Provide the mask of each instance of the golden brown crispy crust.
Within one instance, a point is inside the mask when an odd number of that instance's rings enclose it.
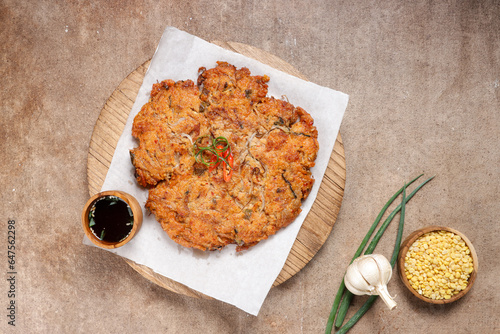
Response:
[[[314,165],[318,149],[317,132],[311,116],[300,107],[295,107],[286,101],[267,96],[268,76],[252,76],[247,68],[238,69],[225,62],[218,62],[216,67],[211,69],[200,68],[197,86],[191,80],[175,82],[166,80],[153,86],[150,100],[135,118],[132,131],[133,136],[139,139],[139,146],[130,152],[138,183],[150,189],[146,206],[156,217],[162,227],[174,241],[184,246],[207,250],[220,249],[226,245],[236,243],[238,250],[249,248],[291,223],[301,211],[301,203],[309,194],[314,182],[310,169]],[[221,166],[211,171],[206,165],[196,162],[193,142],[204,136],[218,137],[222,136],[228,139],[234,159],[233,173],[229,182],[224,180]]]

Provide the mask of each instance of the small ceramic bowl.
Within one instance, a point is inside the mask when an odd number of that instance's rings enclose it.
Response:
[[[121,247],[130,241],[138,232],[142,224],[143,216],[141,207],[136,199],[129,194],[122,191],[104,191],[92,196],[87,202],[82,212],[82,223],[83,229],[87,237],[96,245],[103,248],[110,249]],[[98,238],[92,232],[89,223],[89,213],[93,206],[97,201],[106,196],[114,196],[118,197],[127,203],[132,212],[133,218],[133,226],[129,234],[122,240],[115,242],[109,242]]]
[[[421,300],[429,303],[438,304],[445,304],[454,302],[464,296],[471,288],[476,278],[478,269],[478,261],[476,252],[470,240],[462,233],[452,228],[439,226],[430,226],[417,230],[412,233],[403,241],[398,258],[398,269],[400,278],[411,293]],[[439,231],[448,231],[460,236],[463,239],[470,251],[470,256],[472,257],[473,265],[473,270],[470,274],[467,286],[465,289],[454,295],[449,299],[432,299],[418,293],[411,285],[405,273],[405,258],[409,249],[418,238],[430,232],[436,232]]]

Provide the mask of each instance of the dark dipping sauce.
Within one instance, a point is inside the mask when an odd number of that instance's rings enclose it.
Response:
[[[94,203],[89,212],[89,227],[93,234],[100,240],[113,243],[122,241],[129,235],[132,229],[134,220],[132,211],[129,205],[123,200],[118,197],[108,195],[99,199]]]

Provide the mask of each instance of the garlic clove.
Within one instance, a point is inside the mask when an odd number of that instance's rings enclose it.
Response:
[[[345,281],[345,284],[347,288],[352,294],[360,296],[364,295],[368,295],[367,294],[366,290],[361,291],[351,285],[351,286],[348,285],[350,284]]]
[[[356,295],[363,295],[370,294],[370,287],[363,277],[357,265],[355,260],[348,268],[345,275],[344,280],[346,286],[349,291]]]
[[[374,286],[379,285],[382,280],[383,275],[377,263],[376,259],[370,256],[371,257],[365,257],[361,259],[358,263],[358,267],[363,278],[369,285]]]
[[[382,276],[381,275],[381,280],[387,284],[387,283],[390,279],[392,276],[392,267],[389,261],[385,256],[378,254],[373,254],[373,257],[376,261],[379,268],[379,270]]]

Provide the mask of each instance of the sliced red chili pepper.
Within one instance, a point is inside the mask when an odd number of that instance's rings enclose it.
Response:
[[[221,161],[221,159],[218,159],[218,157],[214,155],[210,160],[211,166],[209,169],[210,172],[214,171],[219,165]],[[224,145],[220,144],[218,144],[216,148],[218,151],[224,148]],[[224,155],[227,150],[226,151],[222,153],[225,159],[227,157]]]
[[[227,182],[231,179],[233,172],[233,161],[234,159],[232,154],[230,154],[227,156],[227,160],[229,164],[229,172],[226,170],[228,169],[225,162],[223,165],[223,176],[225,181]]]
[[[221,161],[220,158],[218,162],[217,161],[218,157],[214,155],[211,159],[210,162],[211,166],[210,164],[209,171],[211,172],[215,170],[219,165]]]

